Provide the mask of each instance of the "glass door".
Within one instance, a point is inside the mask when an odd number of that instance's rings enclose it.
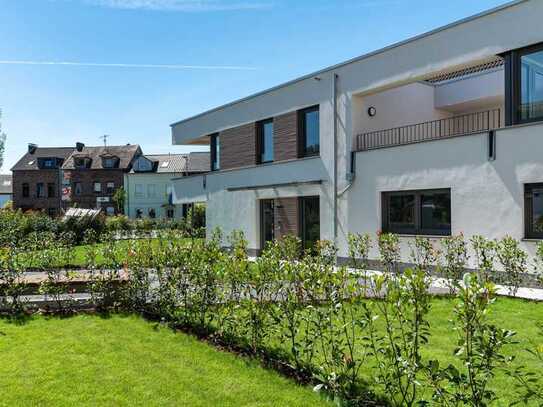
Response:
[[[310,197],[304,197],[300,198],[301,235],[303,247],[305,249],[310,249],[314,248],[316,243],[320,238],[320,204],[318,196],[314,196]]]

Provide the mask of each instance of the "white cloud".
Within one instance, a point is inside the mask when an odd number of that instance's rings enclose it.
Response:
[[[248,71],[257,70],[258,68],[246,66],[214,65],[194,65],[172,64],[139,64],[117,63],[101,63],[85,62],[63,61],[41,61],[19,60],[0,60],[0,65],[38,65],[61,66],[99,67],[114,68],[139,68],[162,69],[187,70],[239,70]]]
[[[260,9],[271,7],[271,3],[267,3],[258,1],[244,0],[234,0],[230,1],[226,0],[83,0],[85,3],[98,6],[121,9],[136,9],[160,11],[197,12],[240,10]]]

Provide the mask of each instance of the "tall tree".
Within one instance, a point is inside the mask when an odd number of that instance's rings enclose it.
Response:
[[[1,122],[2,116],[2,111],[0,108],[0,169],[2,168],[3,164],[3,160],[5,148],[5,144],[7,136],[2,130],[2,120]]]

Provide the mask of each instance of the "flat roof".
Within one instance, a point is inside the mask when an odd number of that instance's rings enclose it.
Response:
[[[225,108],[251,99],[296,83],[333,70],[368,58],[390,50],[413,42],[451,28],[495,13],[531,0],[514,0],[504,4],[462,19],[455,21],[451,23],[409,38],[379,49],[322,69],[296,78],[267,89],[233,101],[208,110],[173,123],[169,127],[173,127],[179,124],[204,116],[208,114]]]

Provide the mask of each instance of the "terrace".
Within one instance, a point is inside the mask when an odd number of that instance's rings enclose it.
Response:
[[[353,96],[353,109],[354,151],[363,151],[455,137],[492,131],[504,126],[505,88],[504,82],[503,61],[497,58],[493,60],[448,72],[438,74],[420,81],[375,93],[358,95]]]

